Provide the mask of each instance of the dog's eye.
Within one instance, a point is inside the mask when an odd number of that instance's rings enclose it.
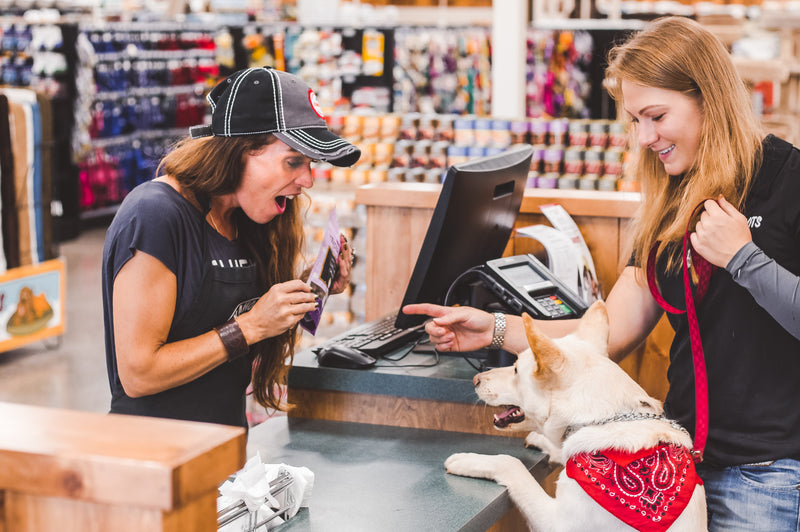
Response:
[[[518,372],[516,365],[514,365],[514,373],[517,374]]]

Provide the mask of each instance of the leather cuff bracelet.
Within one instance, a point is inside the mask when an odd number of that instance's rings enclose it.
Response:
[[[488,347],[490,349],[500,349],[504,343],[506,328],[506,319],[504,314],[499,312],[494,312],[494,331],[492,340]]]
[[[249,353],[249,347],[243,334],[238,324],[234,318],[223,324],[213,328],[218,334],[227,352],[229,361],[233,361]]]

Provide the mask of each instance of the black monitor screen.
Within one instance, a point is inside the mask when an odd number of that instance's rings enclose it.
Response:
[[[447,290],[460,274],[473,267],[502,256],[514,226],[522,201],[532,154],[531,145],[515,145],[501,153],[453,165],[448,170],[402,304],[421,303],[442,304]],[[398,328],[408,328],[422,323],[426,316],[406,315],[400,311],[394,325]]]

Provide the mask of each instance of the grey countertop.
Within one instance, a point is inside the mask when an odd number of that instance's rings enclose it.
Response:
[[[259,451],[263,463],[283,463],[293,466],[306,466],[316,475],[309,505],[285,523],[271,530],[280,531],[370,531],[484,531],[507,511],[511,504],[505,489],[491,481],[446,475],[443,463],[450,454],[457,452],[474,452],[490,454],[509,454],[520,458],[540,481],[551,471],[542,453],[525,448],[521,439],[450,432],[297,418],[277,417],[251,428],[248,440],[248,457]]]
[[[399,357],[397,353],[379,359],[375,367],[367,369],[344,369],[320,367],[317,363],[315,354],[309,349],[296,354],[289,376],[289,387],[306,388],[372,394],[466,403],[473,404],[479,401],[474,391],[472,378],[479,371],[462,357],[451,355],[441,356],[437,359],[431,354],[411,353],[401,360],[391,361]]]

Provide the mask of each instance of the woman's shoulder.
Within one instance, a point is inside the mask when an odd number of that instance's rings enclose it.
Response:
[[[185,201],[175,189],[164,181],[152,180],[138,185],[129,192],[123,201],[123,204],[140,204],[144,203],[151,204],[174,204],[181,200]]]
[[[176,190],[165,181],[153,180],[137,185],[125,198],[120,206],[117,215],[130,216],[134,217],[141,216],[147,217],[152,216],[162,219],[174,216],[182,218],[189,216],[200,216],[199,211],[193,206]]]

